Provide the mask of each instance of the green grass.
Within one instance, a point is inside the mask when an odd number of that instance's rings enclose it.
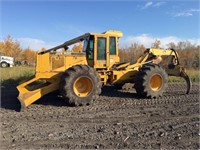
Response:
[[[18,84],[20,81],[30,77],[31,76],[33,76],[35,72],[35,68],[33,67],[15,66],[17,67],[7,68],[0,68],[1,83],[2,85],[9,84]]]
[[[9,84],[18,84],[20,81],[30,77],[30,76],[34,75],[35,71],[35,68],[33,67],[29,67],[15,66],[17,67],[7,68],[0,68],[1,83],[2,85]],[[188,74],[192,82],[200,82],[200,71],[198,70],[187,70],[187,74]],[[172,82],[185,82],[182,78],[178,77],[169,77],[169,81]]]
[[[189,69],[191,70],[187,70],[187,73],[190,78],[192,82],[200,82],[200,71],[199,70]],[[172,82],[184,82],[184,79],[183,78],[171,76],[170,78],[169,76],[169,81]]]

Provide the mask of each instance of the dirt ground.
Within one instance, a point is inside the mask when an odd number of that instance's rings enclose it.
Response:
[[[18,92],[14,86],[1,86],[1,106],[0,110],[1,118],[1,149],[70,149],[74,148],[79,149],[83,148],[100,149],[175,149],[200,149],[199,112],[199,84],[193,84],[191,94],[188,95],[184,94],[184,84],[170,84],[168,89],[162,98],[154,99],[142,99],[138,97],[133,89],[116,90],[111,86],[104,87],[100,97],[91,106],[73,107],[67,106],[65,102],[55,93],[45,96],[29,107],[23,112],[19,112],[20,105],[17,99]]]

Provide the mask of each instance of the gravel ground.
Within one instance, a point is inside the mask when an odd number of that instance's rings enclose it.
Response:
[[[200,149],[199,112],[199,85],[195,83],[192,87],[191,94],[188,95],[184,94],[185,86],[182,84],[169,84],[169,88],[162,98],[154,99],[142,99],[136,96],[135,90],[126,85],[123,90],[116,90],[111,86],[104,87],[101,96],[91,106],[73,107],[67,106],[65,102],[55,93],[50,94],[42,98],[22,112],[19,112],[20,104],[17,99],[18,92],[14,86],[1,86],[1,106],[0,110],[1,118],[1,149],[70,149],[74,148],[79,149],[83,148],[100,149],[186,149]]]

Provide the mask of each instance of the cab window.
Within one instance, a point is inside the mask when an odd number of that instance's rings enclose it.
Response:
[[[97,40],[97,59],[100,60],[105,60],[106,58],[106,38],[100,37],[98,37]]]
[[[87,57],[89,60],[93,60],[94,58],[94,37],[92,36],[89,37],[84,40],[84,46],[83,51],[86,52],[87,56]]]
[[[114,37],[110,37],[110,43],[109,47],[110,55],[116,55],[116,38]]]

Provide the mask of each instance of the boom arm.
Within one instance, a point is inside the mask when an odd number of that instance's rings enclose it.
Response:
[[[157,49],[151,48],[150,50],[149,48],[149,53],[151,53],[156,56],[164,56],[162,55],[169,56],[174,56],[175,62],[176,60],[176,65],[179,65],[179,60],[177,52],[173,49],[166,49],[168,50],[162,49]]]
[[[164,56],[162,55],[169,56],[174,56],[175,59],[177,63],[177,65],[179,64],[178,57],[178,56],[175,50],[171,50],[157,49],[152,48],[150,49],[146,49],[143,55],[138,58],[135,64],[134,64],[127,66],[126,70],[127,69],[132,69],[136,67],[138,67],[145,64],[150,63],[155,63],[157,58],[160,56]]]

